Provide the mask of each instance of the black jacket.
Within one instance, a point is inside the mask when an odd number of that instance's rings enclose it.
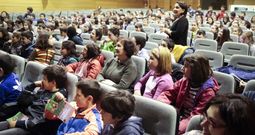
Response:
[[[170,28],[171,32],[172,30],[170,38],[174,41],[175,44],[182,45],[186,46],[187,44],[187,42],[188,28],[189,24],[187,18],[184,16],[183,16],[173,23],[171,29]]]
[[[22,129],[27,129],[31,128],[40,123],[45,122],[44,115],[43,117],[44,113],[45,105],[46,105],[48,100],[52,97],[52,95],[56,93],[58,91],[54,92],[48,91],[49,90],[40,89],[36,94],[35,99],[33,100],[31,105],[30,105],[23,111],[21,112],[24,113],[27,117],[28,115],[28,120],[18,120],[15,127],[24,128]],[[25,88],[25,89],[29,91],[33,91],[35,88],[35,84],[32,84]],[[61,93],[66,97],[67,97],[67,93],[66,89],[62,88],[64,89],[59,89],[60,94]]]

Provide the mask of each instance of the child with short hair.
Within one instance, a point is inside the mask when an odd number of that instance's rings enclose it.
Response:
[[[0,125],[1,129],[0,134],[6,133],[7,134],[17,134],[17,132],[22,135],[27,133],[30,132],[48,132],[45,129],[52,128],[49,132],[54,132],[53,128],[52,125],[58,126],[61,123],[57,121],[51,121],[55,123],[50,126],[42,128],[37,127],[41,124],[45,122],[49,122],[50,124],[49,120],[45,119],[44,116],[44,112],[45,106],[50,98],[57,92],[58,92],[62,93],[66,98],[67,94],[66,89],[65,90],[67,79],[67,75],[65,70],[63,67],[56,65],[52,65],[45,68],[42,73],[43,75],[43,79],[44,80],[35,82],[25,87],[25,90],[32,92],[34,92],[34,91],[36,87],[40,87],[40,88],[36,93],[33,100],[28,105],[21,101],[26,100],[26,99],[19,98],[18,105],[19,106],[22,113],[28,117],[27,119],[23,120],[16,120],[12,119],[7,121],[0,122]]]
[[[81,80],[83,81],[79,81],[76,85],[77,89],[75,98],[75,102],[71,103],[71,104],[75,106],[76,110],[76,111],[72,118],[66,122],[61,124],[58,129],[57,134],[57,135],[70,134],[78,135],[79,134],[89,134],[98,135],[102,132],[103,125],[100,113],[97,109],[96,107],[96,103],[101,99],[102,91],[98,82],[94,80]],[[63,98],[62,94],[56,92],[56,96],[59,100],[63,99]]]
[[[34,45],[32,44],[33,38],[33,33],[29,31],[26,31],[21,33],[21,37],[22,45],[21,50],[19,55],[24,58],[27,59],[33,51],[34,48],[33,47]]]
[[[20,94],[21,93],[20,82],[17,76],[14,72],[14,68],[16,67],[14,60],[12,59],[10,55],[6,54],[0,54],[0,106],[1,106],[6,103],[12,102],[16,102],[17,98]],[[3,113],[2,110],[1,113]]]
[[[102,133],[102,135],[142,135],[144,134],[144,130],[142,126],[142,119],[138,117],[132,116],[134,112],[135,108],[135,97],[129,92],[125,90],[116,90],[118,91],[113,91],[106,93],[101,102],[101,108],[102,108],[101,112],[102,118],[104,122],[104,129]]]
[[[22,46],[21,42],[20,44],[21,38],[21,33],[17,32],[14,32],[12,36],[11,40],[10,40],[6,43],[4,44],[3,49],[5,51],[12,54],[19,54]]]

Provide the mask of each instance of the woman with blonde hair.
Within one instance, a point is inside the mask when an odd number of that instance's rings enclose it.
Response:
[[[163,92],[169,89],[173,88],[173,81],[171,75],[170,75],[172,71],[171,56],[170,52],[168,49],[168,48],[160,46],[159,48],[154,48],[151,52],[149,61],[149,65],[150,71],[142,78],[136,83],[134,90],[135,90],[135,94],[140,95],[154,99],[158,99],[156,98]]]

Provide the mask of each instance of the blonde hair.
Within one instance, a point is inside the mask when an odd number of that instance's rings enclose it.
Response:
[[[171,53],[170,52],[168,49],[168,48],[161,46],[157,48],[155,48],[151,51],[151,55],[153,55],[158,61],[158,63],[157,72],[161,74],[159,75],[163,75],[167,73],[171,73],[172,71]]]

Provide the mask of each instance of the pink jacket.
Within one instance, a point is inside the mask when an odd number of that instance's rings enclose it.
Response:
[[[213,97],[214,97],[216,93],[219,89],[219,86],[216,80],[212,77],[206,81],[201,87],[199,92],[198,93],[195,98],[195,104],[188,118],[181,119],[179,127],[179,133],[183,133],[185,131],[189,121],[192,116],[201,114],[203,113],[203,109],[208,101]],[[183,78],[176,82],[175,81],[174,88],[172,89],[170,89],[162,93],[157,99],[158,100],[164,102],[168,104],[173,104],[176,108],[178,112],[182,109],[184,101],[188,95],[189,87],[189,81],[187,78],[183,77]]]
[[[68,72],[69,72],[73,73],[77,71],[77,70],[80,71],[83,65],[84,64],[88,64],[87,67],[87,73],[85,74],[83,74],[85,75],[80,78],[85,79],[85,78],[92,79],[96,79],[97,75],[99,74],[102,69],[102,65],[101,65],[99,60],[97,59],[91,59],[88,61],[78,62],[70,64],[66,66]]]
[[[165,74],[161,76],[156,76],[155,75],[155,72],[152,70],[151,70],[137,82],[134,88],[134,90],[139,90],[141,91],[144,86],[145,89],[145,86],[150,76],[155,76],[155,79],[156,79],[156,85],[154,89],[153,89],[149,92],[145,92],[143,95],[143,96],[148,97],[153,99],[157,99],[158,96],[163,92],[169,89],[172,89],[174,84],[172,78],[170,74]]]

